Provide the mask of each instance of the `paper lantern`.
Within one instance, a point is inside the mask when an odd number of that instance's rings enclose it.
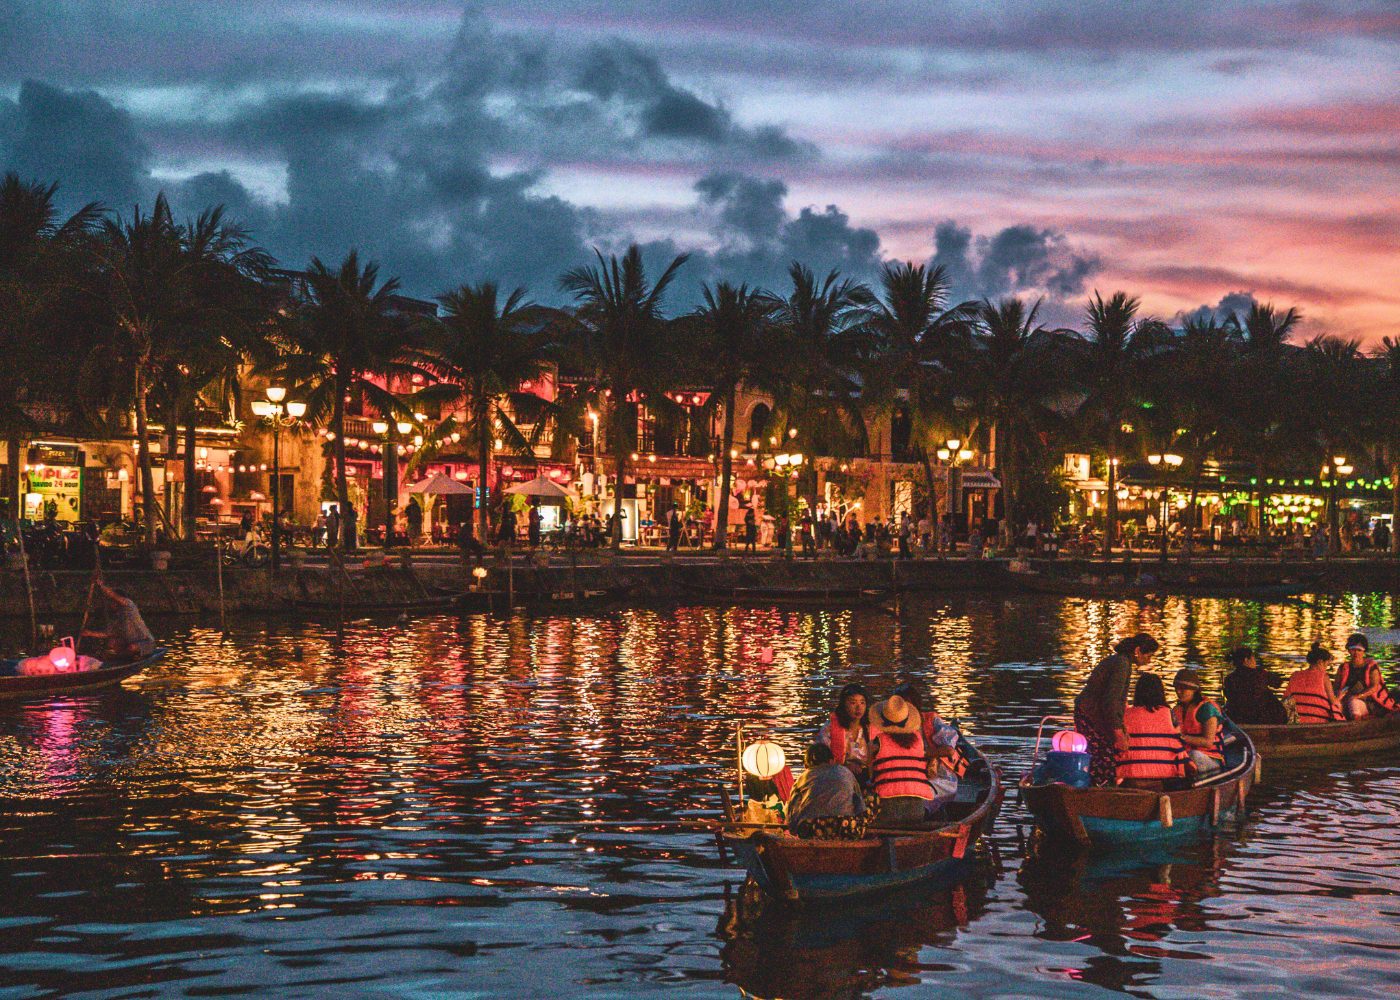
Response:
[[[76,658],[74,649],[67,645],[59,645],[50,650],[48,657],[56,672],[69,672],[74,669]]]
[[[769,740],[754,742],[745,748],[742,758],[743,767],[750,775],[765,780],[770,779],[782,771],[785,765],[785,755],[781,747]]]
[[[480,580],[484,579],[487,576],[488,572],[486,568],[482,566],[477,566],[472,571],[472,575],[475,579]]]
[[[1087,739],[1077,732],[1070,730],[1061,730],[1055,734],[1052,740],[1052,748],[1057,752],[1082,753],[1087,751],[1088,747]]]

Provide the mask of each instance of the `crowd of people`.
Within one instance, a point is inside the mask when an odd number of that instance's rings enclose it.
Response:
[[[1152,636],[1141,633],[1123,640],[1091,672],[1075,703],[1075,728],[1087,740],[1092,784],[1152,787],[1208,776],[1224,767],[1228,722],[1246,725],[1310,724],[1367,718],[1400,710],[1400,704],[1387,688],[1380,667],[1370,655],[1367,635],[1358,632],[1348,637],[1346,658],[1338,664],[1332,652],[1316,642],[1306,656],[1306,666],[1286,679],[1281,699],[1272,688],[1284,679],[1262,668],[1255,650],[1242,646],[1231,653],[1232,671],[1223,680],[1224,708],[1205,695],[1202,676],[1190,667],[1178,670],[1171,681],[1176,704],[1169,704],[1163,678],[1148,669],[1160,646]]]
[[[836,704],[805,753],[806,768],[794,784],[785,804],[788,826],[796,836],[813,839],[860,839],[871,826],[882,828],[914,826],[934,817],[954,795],[966,763],[958,748],[959,732],[937,715],[916,683],[908,681],[897,686],[888,697],[872,703],[864,686],[850,683],[840,691]]]

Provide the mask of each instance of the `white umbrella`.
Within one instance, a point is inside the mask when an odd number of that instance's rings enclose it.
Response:
[[[407,488],[406,492],[413,494],[438,495],[470,495],[474,493],[473,489],[458,481],[439,472],[426,479]]]
[[[507,488],[504,492],[508,494],[547,499],[561,500],[578,498],[575,493],[544,476],[539,476],[529,481]]]

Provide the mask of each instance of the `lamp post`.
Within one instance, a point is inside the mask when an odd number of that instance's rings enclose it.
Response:
[[[1331,456],[1330,462],[1322,467],[1322,474],[1329,481],[1328,508],[1329,554],[1337,554],[1340,549],[1339,477],[1350,475],[1354,470],[1344,455]]]
[[[382,420],[372,422],[372,430],[383,439],[383,455],[384,527],[383,546],[386,550],[394,545],[395,533],[395,519],[397,503],[397,479],[398,439],[409,434],[413,428],[412,423],[405,421],[390,422]]]
[[[266,388],[266,400],[254,400],[251,405],[254,415],[271,422],[274,436],[272,480],[270,489],[272,508],[271,552],[271,568],[274,573],[280,569],[281,530],[280,465],[280,428],[294,426],[305,414],[307,407],[306,402],[286,400],[287,390],[284,386],[272,385]]]
[[[1178,468],[1183,462],[1183,457],[1173,453],[1154,453],[1147,456],[1149,464],[1155,469],[1162,470],[1162,478],[1158,494],[1158,508],[1160,539],[1160,560],[1165,563],[1168,558],[1169,539],[1167,529],[1169,517],[1169,497],[1167,480],[1170,472]]]
[[[971,449],[963,447],[964,443],[960,438],[949,438],[936,452],[937,458],[949,468],[949,514],[955,516],[963,511],[960,466],[974,458],[974,453]],[[956,529],[954,524],[949,540],[951,548],[956,551]]]

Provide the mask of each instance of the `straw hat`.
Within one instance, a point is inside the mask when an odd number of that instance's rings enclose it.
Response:
[[[896,694],[870,708],[869,727],[872,733],[887,732],[896,734],[909,733],[917,733],[921,731],[921,719],[919,713],[908,701]]]

